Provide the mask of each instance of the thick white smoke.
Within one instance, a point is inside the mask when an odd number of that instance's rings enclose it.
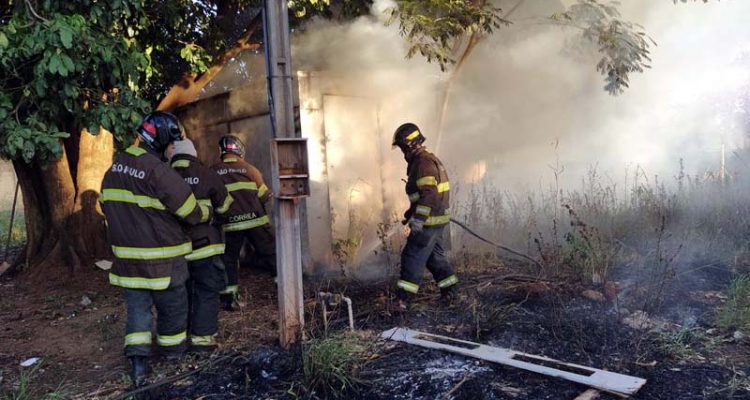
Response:
[[[744,145],[745,130],[742,94],[746,91],[748,76],[744,55],[749,47],[744,43],[750,32],[743,16],[750,14],[750,2],[718,2],[674,5],[670,0],[631,0],[620,6],[623,18],[641,24],[659,45],[652,49],[653,69],[631,76],[631,88],[615,98],[602,91],[603,79],[594,69],[597,59],[594,47],[581,41],[576,30],[549,26],[539,19],[561,10],[565,1],[527,0],[510,19],[516,22],[510,27],[501,29],[478,45],[454,86],[439,154],[454,172],[454,182],[486,176],[499,186],[514,189],[533,189],[553,178],[549,167],[558,158],[565,170],[561,177],[566,184],[576,184],[587,169],[595,165],[615,182],[624,178],[626,169],[639,165],[650,175],[672,176],[683,157],[689,174],[702,174],[707,168],[718,169],[722,143],[730,150]],[[395,4],[391,0],[375,1],[371,15],[343,25],[321,21],[312,23],[296,38],[293,50],[297,70],[320,71],[331,78],[327,91],[379,98],[381,129],[387,137],[397,125],[408,120],[420,124],[428,137],[428,145],[435,147],[438,116],[447,75],[421,58],[404,59],[407,47],[395,26],[384,26],[382,13]],[[389,154],[387,161],[402,162],[397,154]],[[497,2],[506,9],[510,2]]]

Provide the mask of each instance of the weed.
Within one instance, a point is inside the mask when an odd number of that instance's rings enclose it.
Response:
[[[686,360],[700,358],[700,354],[693,348],[703,342],[706,338],[702,335],[700,330],[684,327],[676,332],[665,332],[659,333],[658,339],[659,347],[666,353],[678,360]]]
[[[565,241],[567,245],[564,264],[568,266],[573,279],[580,281],[599,284],[606,280],[609,270],[618,254],[618,246],[611,239],[600,233],[598,229],[585,223],[569,204],[562,205],[569,213],[572,231],[565,234]]]
[[[327,337],[315,338],[306,343],[303,347],[302,355],[303,363],[304,385],[308,393],[317,395],[323,398],[342,398],[357,391],[364,383],[358,376],[360,370],[366,359],[367,347],[356,335],[345,333]]]
[[[737,329],[750,330],[750,275],[744,275],[732,281],[727,293],[728,300],[717,316],[717,326],[724,330]]]
[[[46,391],[45,389],[33,386],[32,382],[36,374],[43,363],[39,362],[32,369],[21,369],[19,373],[17,384],[10,389],[6,390],[0,390],[0,400],[61,400],[71,398],[69,387],[65,382],[61,382],[52,391]]]

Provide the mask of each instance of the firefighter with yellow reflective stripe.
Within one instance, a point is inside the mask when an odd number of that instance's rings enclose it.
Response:
[[[165,163],[164,151],[170,143],[180,139],[184,132],[176,117],[169,113],[155,112],[145,116],[138,130],[139,143],[115,155],[112,165],[103,178],[100,201],[107,221],[108,231],[115,259],[109,278],[112,285],[124,288],[127,305],[127,317],[125,343],[125,354],[132,362],[132,380],[136,386],[145,385],[148,373],[148,359],[151,353],[153,316],[152,307],[157,310],[157,332],[156,339],[160,352],[168,356],[180,356],[186,348],[188,304],[185,282],[189,278],[185,256],[192,251],[191,241],[180,224],[194,225],[208,217],[208,210],[198,203],[189,185]]]
[[[446,255],[443,236],[445,225],[450,222],[449,201],[450,184],[447,173],[440,160],[423,146],[425,139],[418,127],[411,122],[402,125],[395,131],[392,144],[402,151],[408,164],[407,173],[406,193],[411,204],[404,216],[404,223],[409,223],[410,233],[401,256],[401,274],[398,283],[398,309],[405,311],[412,296],[418,292],[425,267],[430,271],[436,281],[444,300],[452,300],[458,279],[451,264]]]
[[[254,266],[267,271],[275,276],[276,272],[276,261],[275,238],[264,205],[270,198],[272,194],[266,185],[259,170],[244,160],[245,148],[241,140],[235,135],[225,135],[218,141],[222,161],[212,166],[222,179],[234,201],[226,215],[223,229],[225,233],[226,247],[224,258],[228,279],[228,286],[222,294],[222,302],[226,310],[236,310],[238,306],[239,287],[238,282],[239,262],[240,252],[246,239],[254,251]]]
[[[192,252],[186,256],[190,277],[187,286],[190,309],[188,323],[189,331],[190,351],[197,352],[213,351],[216,347],[215,337],[218,332],[219,294],[226,286],[226,274],[224,265],[221,257],[225,250],[225,245],[220,223],[222,217],[229,209],[233,201],[221,179],[215,171],[203,165],[197,157],[197,153],[192,141],[186,138],[168,146],[166,153],[171,165],[190,186],[199,204],[203,204],[209,209],[212,216],[201,223],[190,228],[188,232],[192,243]]]

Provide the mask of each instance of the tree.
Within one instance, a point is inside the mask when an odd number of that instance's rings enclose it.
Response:
[[[132,140],[132,129],[148,109],[172,110],[191,101],[228,61],[245,49],[257,48],[262,41],[260,0],[13,0],[0,3],[0,138],[0,156],[12,160],[23,191],[28,242],[21,260],[31,270],[46,275],[51,267],[67,265],[72,271],[86,261],[109,254],[103,221],[97,202],[100,180],[109,165],[114,148],[128,145]],[[422,55],[444,69],[453,68],[455,75],[481,38],[508,23],[512,8],[507,13],[485,0],[396,0],[390,15],[412,47],[406,56]],[[612,93],[624,89],[629,73],[643,71],[649,50],[644,34],[620,19],[615,7],[596,0],[578,0],[577,4],[551,21],[581,29],[585,37],[599,42],[603,56],[599,66]],[[300,26],[314,16],[344,21],[367,13],[373,0],[291,0],[292,26]]]
[[[40,273],[48,274],[47,266],[69,266],[72,271],[88,260],[108,255],[104,223],[97,201],[101,179],[109,163],[115,146],[125,146],[132,142],[132,129],[182,75],[208,70],[212,62],[235,45],[226,39],[237,36],[236,27],[249,13],[245,11],[250,1],[210,1],[174,0],[157,2],[141,0],[115,0],[39,1],[23,0],[0,3],[2,25],[0,29],[0,142],[0,156],[13,162],[23,192],[27,233],[27,245],[20,261]]]

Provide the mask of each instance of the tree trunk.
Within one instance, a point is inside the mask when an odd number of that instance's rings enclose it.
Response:
[[[96,136],[84,131],[69,139],[59,160],[42,166],[38,163],[27,164],[16,159],[13,163],[22,191],[26,224],[27,242],[25,248],[16,264],[25,266],[25,270],[31,277],[48,278],[52,270],[54,275],[64,271],[71,276],[96,259],[109,256],[104,219],[98,204],[99,190],[104,173],[111,163],[113,151],[113,136],[105,131]],[[68,158],[68,149],[74,150],[78,157]]]

